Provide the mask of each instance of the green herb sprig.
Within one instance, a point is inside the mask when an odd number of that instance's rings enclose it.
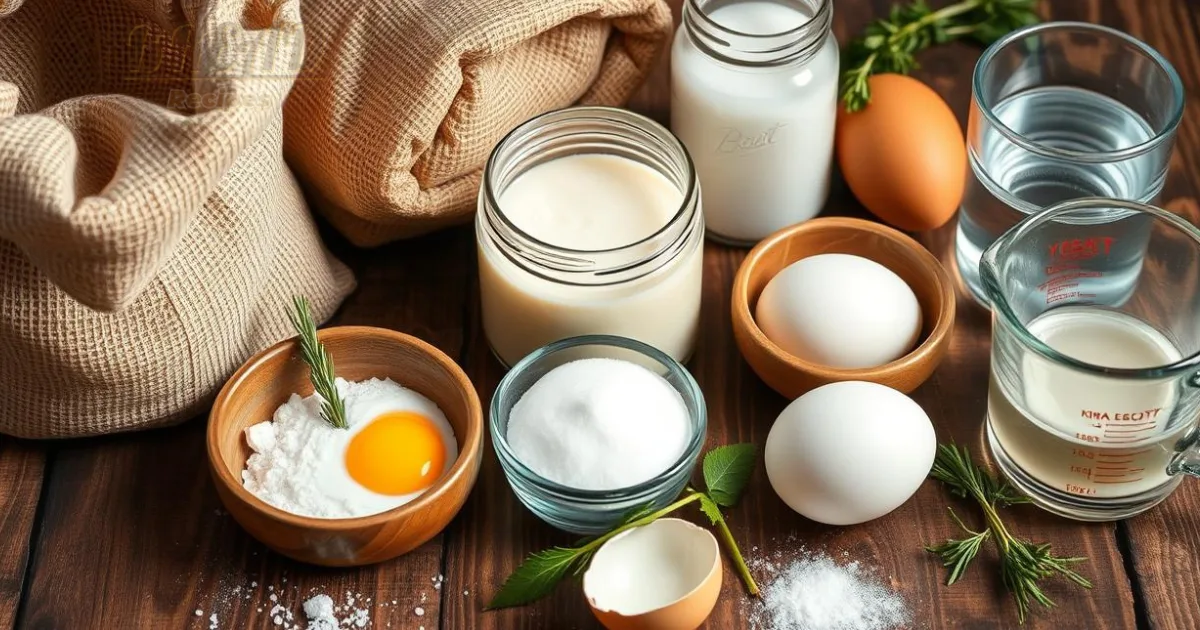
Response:
[[[951,518],[968,536],[962,539],[949,539],[940,544],[926,547],[927,551],[938,554],[949,571],[946,585],[952,585],[960,578],[987,540],[993,540],[1000,554],[1002,582],[1017,602],[1018,621],[1024,624],[1033,601],[1050,608],[1055,605],[1038,586],[1038,581],[1058,574],[1085,588],[1092,588],[1090,581],[1069,567],[1084,561],[1084,557],[1061,558],[1053,555],[1050,544],[1036,544],[1015,537],[999,517],[999,509],[1016,504],[1029,502],[1028,498],[1018,494],[1011,486],[994,478],[982,467],[974,463],[967,448],[952,445],[939,445],[930,476],[944,483],[955,496],[974,499],[982,509],[987,526],[983,531],[973,531],[950,509]]]
[[[681,498],[658,511],[645,507],[631,513],[614,529],[600,536],[583,540],[576,547],[555,547],[532,554],[510,575],[488,605],[487,609],[498,609],[528,604],[549,595],[567,575],[580,575],[587,567],[594,553],[608,540],[629,529],[646,525],[687,505],[698,502],[701,510],[718,530],[721,538],[749,592],[757,597],[759,590],[721,513],[721,507],[731,507],[736,504],[750,478],[756,459],[755,447],[751,444],[737,444],[715,448],[706,454],[703,463],[703,475],[707,492],[702,492],[689,487]]]
[[[326,348],[318,341],[316,325],[307,298],[300,296],[293,296],[293,310],[289,312],[289,319],[298,333],[302,360],[310,367],[310,380],[316,392],[322,398],[321,415],[322,419],[334,428],[343,429],[349,428],[345,416],[345,404],[336,388],[334,364]]]
[[[840,93],[847,110],[853,112],[864,108],[871,98],[868,80],[871,75],[882,73],[907,74],[918,67],[914,54],[931,46],[957,39],[967,39],[986,46],[1011,31],[1039,21],[1035,10],[1036,0],[963,0],[934,11],[924,0],[919,0],[904,5],[893,5],[889,16],[871,23],[862,36],[851,41],[843,51]]]

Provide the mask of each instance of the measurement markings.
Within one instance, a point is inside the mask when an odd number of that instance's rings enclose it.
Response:
[[[1100,484],[1112,484],[1131,483],[1143,480],[1143,478],[1140,477],[1135,479],[1121,480],[1114,480],[1110,481],[1097,479],[1092,482]]]
[[[1097,457],[1131,457],[1150,452],[1156,449],[1153,448],[1148,448],[1137,451],[1117,453],[1098,453]]]
[[[1135,472],[1140,472],[1144,471],[1144,468],[1127,468],[1123,466],[1103,466],[1097,465],[1095,470],[1123,471],[1124,473]]]
[[[1155,427],[1151,426],[1150,427],[1136,428],[1109,429],[1105,429],[1106,434],[1114,433],[1121,434],[1136,433],[1148,431],[1153,429]]]

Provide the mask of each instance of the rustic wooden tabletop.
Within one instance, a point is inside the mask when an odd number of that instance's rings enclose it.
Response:
[[[45,629],[123,628],[277,628],[302,622],[301,602],[316,591],[367,609],[374,628],[596,628],[577,586],[568,585],[534,607],[483,613],[484,602],[526,553],[573,539],[539,522],[514,499],[489,444],[479,482],[466,508],[441,536],[401,559],[352,571],[308,567],[275,555],[247,536],[220,507],[204,463],[204,417],[176,428],[86,441],[33,443],[0,438],[0,626]],[[1029,508],[1011,509],[1013,526],[1028,538],[1052,542],[1061,552],[1090,558],[1082,569],[1096,585],[1089,593],[1054,581],[1047,590],[1060,606],[1034,615],[1029,628],[1200,628],[1200,482],[1186,482],[1168,501],[1146,514],[1116,524],[1078,524]],[[884,518],[854,527],[824,527],[794,514],[773,494],[760,467],[745,500],[729,514],[734,533],[751,556],[808,549],[848,555],[870,566],[906,598],[918,628],[1015,628],[1014,606],[1000,588],[992,558],[982,559],[956,586],[943,586],[945,572],[921,546],[956,533],[944,510],[953,500],[936,483],[927,482],[910,502]],[[473,232],[463,228],[371,251],[356,251],[331,237],[335,252],[353,267],[362,286],[341,309],[334,323],[383,326],[417,335],[459,359],[487,402],[503,371],[489,353],[480,333]],[[1200,220],[1200,7],[1191,0],[1059,0],[1042,2],[1043,17],[1104,23],[1129,32],[1153,45],[1175,64],[1192,99],[1180,133],[1162,203],[1195,221]],[[739,357],[729,325],[730,285],[745,251],[708,244],[705,256],[702,340],[689,367],[706,393],[710,416],[709,446],[746,441],[763,444],[772,421],[787,402],[762,384]],[[932,416],[940,438],[979,447],[985,403],[990,322],[988,314],[963,299],[949,357],[914,397]],[[918,76],[938,90],[964,123],[969,101],[969,79],[978,49],[950,46],[924,54]],[[708,628],[744,628],[755,608],[728,567],[723,593]],[[836,0],[835,31],[841,41],[887,9],[887,0]],[[666,122],[670,108],[666,58],[629,107]],[[949,261],[953,224],[918,238],[945,261]],[[864,214],[840,181],[825,213]]]

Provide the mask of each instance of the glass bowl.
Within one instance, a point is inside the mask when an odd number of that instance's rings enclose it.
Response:
[[[585,535],[604,533],[620,522],[631,511],[651,504],[655,509],[664,507],[677,498],[687,484],[706,439],[707,413],[703,395],[694,379],[681,364],[664,353],[644,343],[628,338],[606,335],[588,335],[556,341],[536,350],[518,362],[501,381],[491,401],[489,423],[493,444],[508,481],[521,503],[548,524],[564,531]],[[506,438],[510,410],[534,383],[555,367],[574,360],[597,357],[618,359],[636,363],[663,377],[682,396],[690,422],[691,433],[684,454],[664,472],[643,483],[615,490],[585,490],[565,486],[542,477],[521,463],[513,453]]]

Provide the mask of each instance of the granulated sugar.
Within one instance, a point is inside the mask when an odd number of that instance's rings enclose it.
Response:
[[[758,561],[751,564],[761,573],[767,573],[769,582],[763,591],[762,608],[751,615],[751,627],[775,630],[889,630],[906,624],[909,618],[906,604],[900,596],[882,585],[870,571],[855,561],[839,564],[826,555],[805,553],[790,563],[774,564],[768,561]]]

